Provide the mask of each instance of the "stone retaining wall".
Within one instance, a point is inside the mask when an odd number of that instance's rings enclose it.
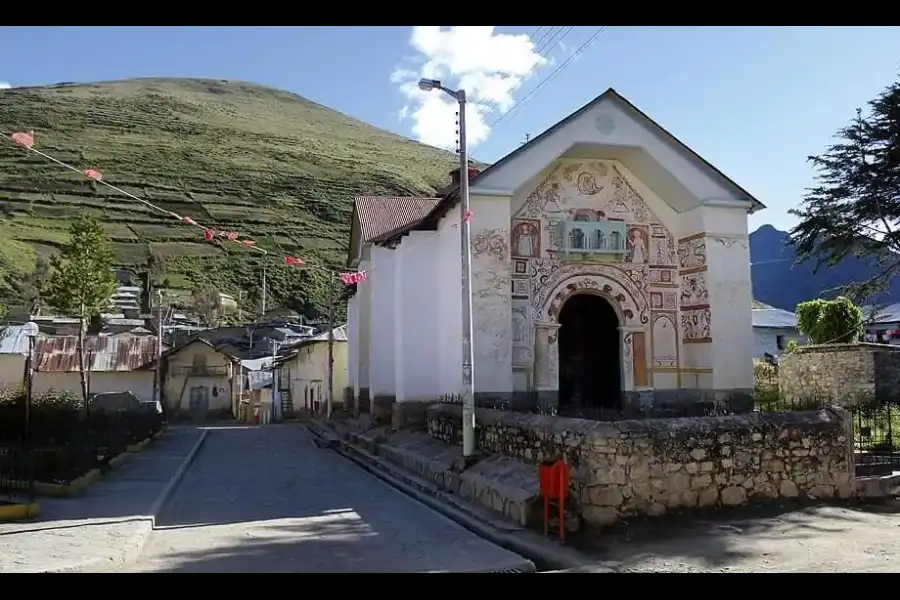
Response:
[[[671,509],[733,505],[788,499],[850,498],[855,495],[852,444],[849,417],[840,409],[805,412],[669,419],[629,420],[602,422],[476,409],[478,450],[513,457],[537,465],[542,461],[563,456],[572,468],[572,493],[582,517],[590,524],[605,525],[624,517],[638,515],[660,515]],[[453,405],[434,405],[427,409],[428,432],[434,438],[447,443],[461,443],[461,408]]]

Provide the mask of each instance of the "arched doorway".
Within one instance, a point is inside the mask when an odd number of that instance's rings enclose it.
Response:
[[[569,407],[619,409],[621,405],[622,385],[621,365],[622,351],[619,329],[619,318],[613,306],[601,296],[589,293],[578,293],[568,298],[561,308],[559,315],[559,405],[561,409]]]

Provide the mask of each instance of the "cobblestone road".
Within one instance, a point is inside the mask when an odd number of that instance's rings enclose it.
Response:
[[[155,531],[137,564],[128,570],[143,572],[419,572],[438,571],[461,572],[525,567],[527,560],[480,538],[391,487],[329,450],[315,447],[309,434],[299,425],[286,425],[213,429],[195,461],[161,515]]]

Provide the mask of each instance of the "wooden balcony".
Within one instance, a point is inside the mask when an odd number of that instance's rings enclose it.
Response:
[[[586,254],[619,255],[626,253],[626,227],[624,222],[616,221],[564,221],[563,230],[564,254]]]

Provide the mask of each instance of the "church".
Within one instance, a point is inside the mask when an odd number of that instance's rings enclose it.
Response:
[[[620,411],[631,405],[750,393],[753,387],[753,346],[748,216],[765,206],[611,88],[596,99],[486,169],[470,171],[474,381],[477,403],[538,402],[568,414],[594,409]],[[462,392],[462,318],[459,171],[452,186],[439,198],[356,198],[352,216],[349,266],[367,274],[354,290],[348,306],[349,386],[347,392],[361,409],[383,414],[395,403],[427,402]]]

